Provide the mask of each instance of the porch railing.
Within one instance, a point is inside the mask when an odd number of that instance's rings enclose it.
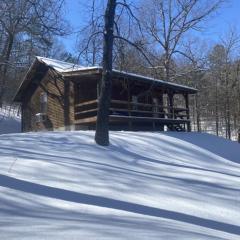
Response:
[[[156,104],[138,103],[119,100],[111,100],[110,111],[110,115],[122,116],[129,117],[140,117],[165,119],[178,119],[185,120],[183,119],[189,120],[189,110],[186,108],[173,107],[157,105]],[[98,100],[93,100],[81,103],[75,105],[75,120],[89,118],[97,116],[98,104]]]

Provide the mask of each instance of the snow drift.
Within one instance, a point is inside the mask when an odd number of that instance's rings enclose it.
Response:
[[[58,132],[15,134],[0,135],[0,230],[2,239],[180,239],[240,239],[240,144],[207,134],[191,133],[175,133],[111,132],[111,147],[101,147],[96,145],[93,140],[94,133],[90,131],[81,131],[77,132]]]

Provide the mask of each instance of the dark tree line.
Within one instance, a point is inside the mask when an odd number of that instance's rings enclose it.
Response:
[[[59,48],[59,44],[56,39],[57,36],[62,36],[68,33],[66,21],[63,18],[63,1],[55,0],[16,0],[12,1],[6,0],[1,0],[0,3],[0,105],[2,106],[4,100],[10,102],[24,74],[36,55],[47,56],[54,55],[54,49]],[[61,55],[58,51],[58,57],[67,55],[61,50]]]

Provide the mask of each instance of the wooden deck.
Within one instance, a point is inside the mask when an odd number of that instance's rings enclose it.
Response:
[[[113,99],[111,102],[109,117],[110,123],[115,124],[121,124],[130,125],[136,123],[147,123],[160,124],[165,125],[169,127],[178,126],[183,130],[190,129],[189,110],[186,108],[173,107],[161,106],[152,104],[140,103],[136,103]],[[81,103],[75,105],[75,125],[86,125],[90,124],[94,125],[97,119],[98,103],[97,99]]]

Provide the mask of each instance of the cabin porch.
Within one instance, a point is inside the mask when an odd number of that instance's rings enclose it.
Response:
[[[112,97],[109,111],[110,129],[113,130],[131,130],[135,131],[142,130],[151,130],[162,131],[166,130],[177,131],[191,131],[190,124],[188,92],[161,85],[143,81],[131,81],[131,79],[119,78],[114,78],[112,86]],[[99,89],[99,78],[88,80],[90,79],[84,78],[75,82],[75,102],[74,113],[76,129],[95,129],[97,117]]]

